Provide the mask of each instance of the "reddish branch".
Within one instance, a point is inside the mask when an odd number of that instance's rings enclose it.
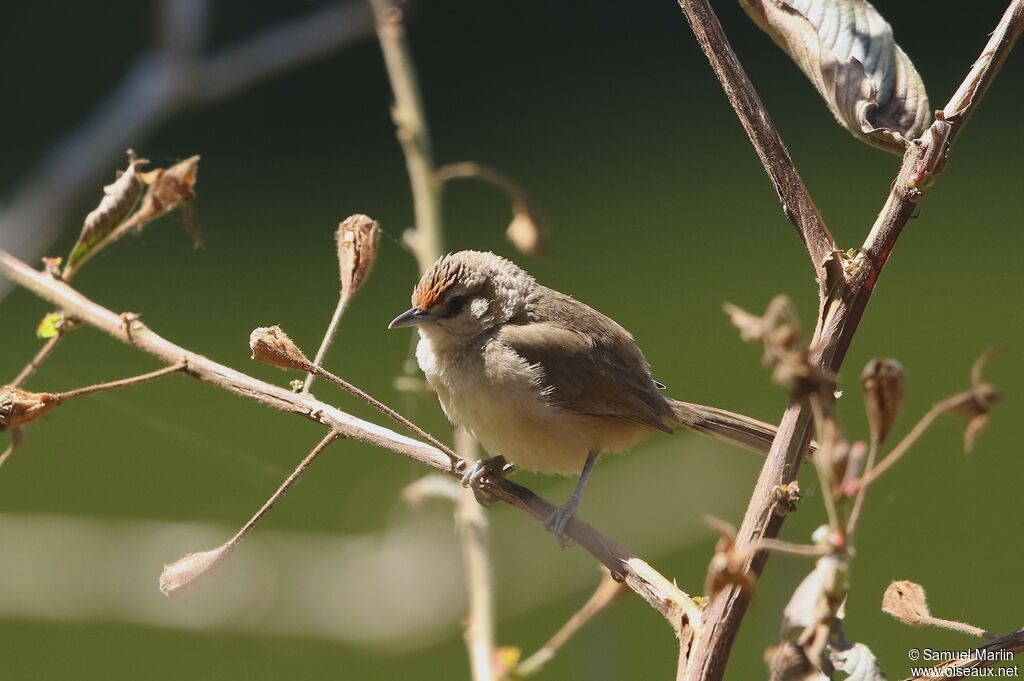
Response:
[[[834,374],[839,369],[880,274],[899,235],[921,200],[924,186],[942,168],[949,146],[978,104],[1024,27],[1024,0],[1013,0],[967,77],[924,135],[909,145],[887,201],[861,249],[852,260],[842,261],[780,138],[727,39],[707,0],[678,0],[681,7],[774,184],[783,204],[784,212],[797,227],[818,274],[821,305],[818,326],[811,344],[816,365]],[[808,404],[795,400],[786,409],[775,442],[761,472],[737,536],[738,549],[778,535],[784,517],[773,512],[778,501],[776,487],[796,479],[810,435],[813,421]],[[707,607],[701,633],[682,647],[678,677],[691,681],[716,681],[723,677],[730,650],[749,602],[745,593],[732,586],[719,593]],[[747,569],[759,576],[768,555],[762,551],[752,556]]]

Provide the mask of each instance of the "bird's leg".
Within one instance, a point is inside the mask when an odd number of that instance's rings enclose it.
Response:
[[[591,452],[588,456],[581,473],[580,478],[574,491],[566,503],[554,509],[545,522],[545,527],[553,532],[557,541],[564,547],[568,545],[565,540],[564,531],[569,522],[573,517],[581,501],[584,490],[598,457],[599,452]]]

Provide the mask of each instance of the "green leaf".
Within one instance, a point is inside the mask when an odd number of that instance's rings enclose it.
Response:
[[[37,328],[36,333],[37,337],[44,339],[49,339],[60,335],[62,326],[64,321],[64,317],[63,313],[53,312],[48,314],[42,319]]]

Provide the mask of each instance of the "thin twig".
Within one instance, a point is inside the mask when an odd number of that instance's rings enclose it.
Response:
[[[468,614],[465,627],[465,640],[470,659],[473,681],[486,681],[495,679],[495,672],[493,667],[495,643],[494,583],[489,544],[489,528],[484,508],[477,501],[471,488],[461,487],[455,505],[455,522],[460,538],[469,604]],[[476,442],[463,428],[455,428],[455,448],[462,459],[477,459]]]
[[[1016,655],[1024,650],[1024,628],[1018,630],[971,649],[955,659],[943,663],[935,667],[936,671],[957,669],[961,670],[990,667],[1005,661],[1004,654]],[[971,676],[965,673],[958,674],[951,671],[935,675],[921,675],[907,678],[903,681],[940,681],[944,679]]]
[[[858,493],[862,493],[866,488],[893,467],[910,449],[937,418],[946,413],[953,407],[962,403],[962,394],[957,394],[933,405],[896,447],[875,466],[866,472],[858,482],[859,489]]]
[[[6,461],[18,448],[22,442],[23,438],[23,431],[21,427],[10,428],[10,441],[8,446],[0,455],[0,466],[2,466]]]
[[[747,129],[788,209],[787,214],[799,227],[818,273],[819,295],[822,302],[818,324],[811,345],[813,362],[824,370],[835,374],[840,368],[877,281],[900,234],[919,204],[926,181],[939,170],[948,146],[977,105],[1024,27],[1024,0],[1013,0],[968,77],[944,110],[956,115],[949,120],[941,116],[923,136],[910,144],[888,198],[860,253],[846,264],[834,287],[820,269],[826,264],[832,244],[825,230],[818,229],[802,184],[780,183],[776,177],[795,178],[789,155],[761,153],[761,142]],[[772,512],[777,502],[776,487],[796,479],[812,428],[812,412],[803,400],[795,399],[790,402],[780,422],[778,434],[763,467],[736,538],[739,548],[778,534],[784,518]],[[718,681],[723,677],[731,648],[750,599],[737,587],[728,587],[715,596],[705,610],[703,631],[681,655],[678,678],[690,681]],[[736,102],[741,120],[748,120],[759,136],[777,137],[723,33],[722,28],[706,0],[678,0],[732,102]],[[760,551],[750,560],[749,571],[759,576],[768,556]],[[800,227],[799,215],[804,215],[809,232]]]
[[[441,206],[439,186],[434,176],[434,163],[431,141],[422,103],[415,68],[406,42],[402,11],[389,0],[371,0],[376,23],[376,27],[395,100],[392,115],[405,158],[412,189],[415,218],[415,241],[412,245],[419,264],[420,271],[424,272],[442,253]]]
[[[188,370],[188,361],[181,361],[169,366],[140,375],[103,383],[95,384],[53,394],[53,402],[60,403],[80,396],[118,389],[154,380],[175,373]]]
[[[583,606],[539,649],[516,666],[515,671],[517,676],[530,676],[540,671],[574,635],[593,618],[603,612],[626,592],[624,585],[614,579],[609,573],[605,572],[595,591]]]
[[[442,450],[351,415],[315,398],[264,382],[190,351],[160,336],[135,319],[128,327],[123,317],[97,304],[66,284],[33,269],[10,254],[0,250],[0,273],[80,321],[168,363],[188,362],[188,375],[264,405],[320,423],[345,436],[398,453],[454,477],[449,456]],[[643,598],[677,630],[685,623],[700,624],[700,610],[667,579],[627,549],[575,517],[566,528],[567,535]],[[556,506],[516,483],[500,477],[482,479],[478,485],[481,490],[526,512],[540,523],[545,522]]]
[[[435,173],[435,180],[442,185],[447,182],[456,179],[479,179],[492,185],[505,194],[514,204],[527,205],[529,201],[526,192],[521,185],[504,173],[491,166],[470,161],[447,164],[438,168]]]
[[[858,523],[861,516],[866,497],[866,485],[860,484],[856,494],[855,500],[847,522],[846,534],[848,539],[852,540]],[[872,471],[876,464],[879,448],[878,438],[873,435],[869,447],[867,459],[864,470],[864,476]]]
[[[338,302],[320,345],[313,360],[314,365],[321,366],[337,332],[341,319],[344,314],[351,298],[344,290],[339,298]],[[307,393],[309,392],[315,379],[315,373],[309,373],[304,382],[302,390]]]
[[[414,423],[390,407],[350,383],[321,367],[311,366],[307,368],[311,373],[320,376],[337,385],[403,426],[412,432],[418,435],[431,445],[447,454],[453,463],[460,460],[459,456],[448,446]]]
[[[835,242],[796,168],[782,139],[730,44],[715,13],[707,0],[677,0],[679,4],[761,161],[782,203],[783,211],[796,228],[810,255],[820,285],[824,290],[826,282],[825,265],[837,249]]]
[[[379,39],[394,97],[392,115],[405,158],[412,191],[415,219],[415,236],[412,245],[422,275],[442,255],[443,237],[441,182],[435,172],[432,145],[416,72],[405,36],[402,13],[390,0],[371,0]],[[464,487],[457,498],[455,515],[466,572],[469,607],[465,636],[473,681],[491,681],[496,678],[493,663],[495,656],[493,573],[489,548],[489,535],[485,511],[477,502],[473,490]],[[457,427],[454,436],[460,460],[475,459],[476,444],[469,433]]]
[[[64,334],[60,332],[53,336],[44,344],[30,361],[9,384],[13,387],[19,387],[27,378],[33,374],[42,363],[54,350],[64,336]]]
[[[267,514],[284,495],[294,483],[326,448],[330,444],[340,437],[339,432],[331,431],[315,446],[250,519],[225,545],[229,548],[235,548],[241,541]]]

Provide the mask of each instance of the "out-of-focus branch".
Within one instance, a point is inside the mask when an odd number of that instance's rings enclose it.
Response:
[[[456,528],[459,533],[467,588],[469,609],[465,627],[465,637],[471,665],[472,680],[479,681],[496,678],[493,667],[495,646],[494,624],[496,620],[494,606],[495,597],[493,572],[489,542],[488,519],[483,507],[478,502],[471,488],[460,487],[455,504],[455,516]],[[463,428],[455,428],[455,452],[464,460],[474,460],[478,457],[475,440]]]
[[[625,587],[614,579],[609,573],[605,573],[597,588],[588,600],[543,646],[515,667],[515,673],[519,676],[530,676],[540,671],[575,634],[592,619],[605,610],[625,593]]]
[[[730,44],[714,11],[707,0],[677,0],[679,4],[761,161],[782,203],[783,211],[796,228],[808,251],[822,291],[826,288],[826,265],[837,248],[835,242],[796,168],[782,139]]]
[[[138,147],[142,139],[160,124],[184,110],[205,106],[232,96],[261,81],[320,57],[372,35],[373,25],[370,10],[362,1],[331,3],[209,55],[200,54],[204,42],[207,3],[202,0],[164,0],[159,39],[153,49],[141,54],[116,88],[78,128],[51,147],[0,214],[0,248],[27,256],[45,250],[66,225],[68,215],[82,195],[102,183],[112,163],[129,147]]]
[[[0,273],[78,320],[172,365],[187,361],[188,375],[269,407],[295,414],[328,427],[343,437],[353,438],[406,456],[436,470],[456,477],[449,456],[439,449],[351,415],[313,397],[262,381],[185,349],[150,330],[136,318],[120,315],[90,300],[63,282],[35,270],[8,253],[0,250]],[[700,609],[687,595],[629,550],[577,518],[566,527],[566,534],[642,597],[677,629],[688,623],[695,627],[700,620]],[[481,481],[478,486],[483,492],[523,510],[542,524],[556,507],[526,488],[500,477]]]
[[[402,11],[389,0],[371,0],[377,31],[394,97],[392,115],[405,158],[412,191],[415,217],[415,231],[411,245],[418,261],[420,271],[424,272],[442,253],[441,197],[438,183],[434,176],[434,159],[427,121],[423,107],[415,67],[406,42]]]
[[[1021,33],[1024,22],[1024,0],[1012,1],[968,76],[929,129],[908,145],[901,167],[884,206],[858,255],[849,260],[834,260],[838,267],[827,277],[818,269],[820,308],[817,328],[810,344],[813,364],[834,375],[839,369],[893,246],[923,197],[923,190],[943,166],[949,145],[976,107]],[[793,399],[784,413],[775,441],[756,484],[736,539],[738,549],[778,535],[784,517],[773,512],[778,501],[777,489],[796,478],[807,446],[813,421],[811,410],[805,400]],[[702,632],[697,636],[677,676],[688,681],[718,681],[724,674],[730,651],[748,604],[748,596],[734,585],[722,590],[706,608]],[[750,104],[753,91],[724,36],[721,26],[706,0],[678,0],[732,102],[737,99],[741,121],[747,115],[739,109],[757,111],[760,126],[768,123],[760,103]],[[810,232],[801,231],[817,268],[824,267],[834,246],[825,244],[825,232],[812,228]],[[768,169],[785,203],[786,198],[775,179],[777,173],[789,173],[791,166],[788,156],[761,154],[760,142],[748,131],[752,140]],[[747,569],[755,575],[760,575],[768,555],[761,551],[753,556]]]
[[[984,645],[975,647],[965,652],[962,659],[956,659],[945,662],[937,666],[936,670],[962,670],[995,666],[1003,661],[1004,653],[1016,654],[1024,651],[1024,628],[988,642]],[[967,673],[957,674],[951,671],[937,675],[921,675],[907,678],[903,681],[939,681],[950,678],[971,676]]]

